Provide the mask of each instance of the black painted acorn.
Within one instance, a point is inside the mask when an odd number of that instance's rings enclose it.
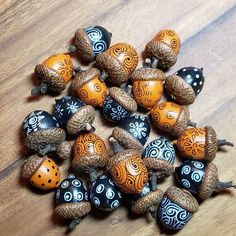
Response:
[[[208,198],[212,195],[214,191],[219,191],[228,188],[232,187],[236,188],[236,185],[232,185],[232,181],[226,182],[222,182],[218,180],[218,170],[215,164],[211,163],[205,163],[198,161],[193,161],[187,160],[178,167],[175,170],[175,174],[177,179],[181,186],[189,191],[198,195],[203,200]]]
[[[201,91],[203,87],[205,78],[204,79],[203,72],[203,68],[199,68],[190,66],[192,67],[185,67],[179,70],[173,75],[171,75],[166,78],[165,85],[165,90],[170,96],[174,101],[181,105],[188,105],[193,103],[196,97]]]
[[[90,212],[91,210],[91,203],[89,202],[87,189],[85,184],[81,179],[77,178],[72,174],[71,173],[68,177],[61,182],[60,187],[56,192],[56,205],[55,212],[60,216],[63,218],[67,219],[71,219],[72,221],[69,227],[70,230],[74,229],[74,227],[80,223],[80,219]]]
[[[98,176],[97,179],[92,182],[90,190],[90,199],[92,203],[93,203],[95,207],[101,210],[108,211],[112,211],[119,207],[121,205],[122,197],[121,193],[118,188],[114,183],[112,179],[109,175],[105,174]]]
[[[97,26],[93,26],[86,28],[77,30],[74,37],[74,42],[76,44],[72,46],[68,49],[71,51],[77,51],[79,55],[84,61],[88,62],[92,62],[98,54],[105,51],[109,48],[111,40],[112,34],[108,31],[104,27],[96,25]]]
[[[125,92],[121,89],[117,87],[113,87],[109,89],[108,95],[105,100],[103,107],[103,113],[105,117],[106,118],[110,121],[117,122],[122,120],[131,115],[131,113],[136,111],[137,109],[137,104],[133,98],[132,98]]]
[[[59,123],[61,127],[66,128],[67,132],[72,135],[74,135],[80,132],[81,131],[85,130],[89,131],[89,130],[93,129],[92,124],[95,118],[95,109],[90,105],[85,105],[80,99],[68,96],[65,96],[59,99],[56,99],[55,112],[54,114]]]

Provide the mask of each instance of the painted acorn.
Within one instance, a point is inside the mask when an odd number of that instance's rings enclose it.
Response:
[[[163,198],[159,206],[158,215],[161,222],[165,228],[172,230],[179,230],[181,229],[189,222],[193,215],[195,213],[199,210],[199,206],[197,201],[191,194],[191,193],[186,190],[183,190],[174,186],[170,186],[165,193]]]
[[[72,174],[71,173],[68,177],[61,182],[60,187],[56,192],[56,206],[55,211],[59,216],[63,218],[72,220],[69,226],[69,229],[72,230],[80,223],[81,218],[88,214],[91,210],[91,204],[89,200],[87,189],[85,184],[81,179],[77,178]]]
[[[59,93],[65,89],[66,85],[66,84],[72,77],[74,68],[73,65],[70,55],[66,54],[58,54],[52,56],[45,60],[42,64],[38,64],[35,68],[35,73],[41,83],[40,86],[35,88],[31,90],[31,95],[34,96],[40,94],[44,94],[49,92],[58,93]]]
[[[107,90],[108,90],[106,85],[100,78],[100,71],[94,68],[91,68],[91,69],[78,73],[75,78],[72,82],[72,90],[74,90],[81,101],[83,101],[85,104],[90,105],[95,107],[97,106],[102,107],[104,102],[107,95]]]
[[[164,131],[169,133],[174,136],[178,136],[182,134],[185,129],[189,126],[195,126],[196,124],[190,121],[189,116],[190,116],[188,107],[183,105],[184,106],[181,106],[175,103],[171,102],[162,102],[153,107],[152,111],[151,109],[151,114],[154,125],[158,128]]]
[[[99,209],[101,210],[108,211],[112,211],[119,207],[121,205],[122,201],[122,197],[121,193],[118,188],[114,183],[111,177],[107,174],[103,174],[99,176],[98,176],[96,180],[95,180],[91,183],[90,192],[90,199],[94,206]]]
[[[181,105],[188,105],[193,103],[196,98],[196,97],[201,91],[204,85],[205,77],[204,79],[203,72],[203,68],[189,67],[184,67],[176,72],[174,75],[171,75],[166,78],[165,85],[165,90],[170,97],[176,102]]]
[[[71,51],[76,51],[81,59],[87,62],[91,62],[94,61],[97,55],[105,51],[109,48],[111,40],[112,34],[105,29],[104,27],[96,25],[97,26],[93,26],[86,28],[82,29],[78,29],[75,33],[74,38],[74,44],[76,45],[72,45],[69,49]]]
[[[233,187],[236,188],[236,185],[233,185],[232,181],[226,182],[222,182],[218,180],[218,169],[215,164],[211,163],[205,163],[198,161],[192,161],[188,160],[179,166],[180,167],[175,168],[175,174],[177,179],[181,186],[189,191],[198,195],[200,199],[204,200],[208,198],[212,195],[214,191],[219,191],[224,190],[224,189]]]
[[[122,148],[127,149],[134,149],[142,153],[143,149],[143,147],[147,141],[151,130],[149,121],[147,116],[142,115],[134,114],[129,117],[123,120],[119,123],[119,127],[114,128],[112,132],[111,138],[117,141]]]
[[[129,116],[134,112],[137,111],[137,104],[133,98],[132,98],[125,92],[121,89],[117,87],[111,87],[108,91],[108,95],[105,100],[103,107],[103,113],[106,119],[113,122],[118,122],[124,119]]]
[[[37,188],[44,190],[50,190],[58,187],[60,183],[60,172],[56,163],[51,159],[46,156],[42,157],[38,155],[33,155],[28,158],[23,165],[21,173],[22,177],[29,181],[31,184]]]
[[[150,110],[155,105],[159,102],[162,97],[163,93],[163,81],[164,81],[166,77],[164,73],[160,70],[153,68],[141,68],[136,70],[131,74],[131,75],[133,96],[138,105],[146,109]]]
[[[72,135],[75,135],[82,131],[86,131],[85,130],[89,131],[93,129],[92,125],[94,121],[95,117],[95,109],[90,105],[85,105],[80,99],[68,96],[65,96],[59,99],[56,99],[55,110],[54,114],[59,123],[61,127],[66,128],[67,132]]]
[[[116,85],[120,85],[127,82],[131,73],[134,71],[138,64],[138,55],[135,49],[130,45],[126,43],[119,43],[112,46],[106,51],[102,53],[99,54],[96,59],[96,65],[101,69],[102,73],[102,78],[104,79],[108,79],[111,83]]]
[[[164,29],[157,33],[153,39],[146,45],[145,52],[147,56],[146,62],[150,67],[155,68],[159,67],[164,69],[168,69],[169,68],[175,64],[177,60],[177,56],[179,52],[181,44],[180,39],[177,33],[173,30],[168,29]]]

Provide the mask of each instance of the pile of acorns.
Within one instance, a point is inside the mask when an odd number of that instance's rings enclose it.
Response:
[[[37,188],[44,190],[56,189],[56,205],[55,212],[60,216],[67,219],[72,219],[68,229],[73,229],[85,215],[91,211],[91,205],[103,211],[113,211],[121,205],[122,197],[125,196],[134,214],[142,214],[150,212],[153,217],[158,217],[166,229],[177,230],[182,228],[199,208],[198,202],[193,195],[203,200],[209,198],[213,192],[235,186],[230,182],[219,182],[217,168],[212,162],[216,155],[218,148],[224,145],[234,146],[225,140],[218,140],[214,129],[209,126],[202,128],[187,128],[195,125],[189,118],[188,105],[193,103],[196,97],[202,90],[204,83],[203,69],[190,66],[180,69],[173,75],[166,77],[164,72],[176,63],[180,47],[180,39],[174,30],[162,30],[146,45],[145,52],[146,59],[142,68],[136,69],[139,59],[136,50],[130,45],[126,43],[119,43],[110,47],[111,35],[106,29],[100,26],[96,26],[77,30],[74,37],[74,44],[70,48],[70,53],[54,55],[35,67],[35,74],[40,82],[40,86],[32,90],[32,95],[50,93],[57,94],[64,90],[68,81],[73,77],[71,85],[72,96],[65,96],[56,100],[54,115],[42,110],[32,111],[25,119],[23,125],[26,146],[37,154],[28,158],[24,164],[21,175]],[[95,108],[101,109],[105,119],[116,124],[109,139],[114,155],[109,157],[104,141],[94,131]],[[149,111],[154,125],[159,129],[178,139],[172,142],[165,137],[157,138],[144,147],[149,137],[150,129],[149,119],[147,115],[141,115],[136,112],[139,105],[144,110]],[[60,172],[56,163],[46,155],[53,152],[63,159],[71,158],[71,164],[74,174],[70,174],[66,179],[60,182]],[[89,63],[94,62],[95,67],[83,71],[80,67],[75,68],[70,55],[73,50],[83,60]],[[182,189],[171,185],[164,194],[157,185],[164,179],[174,174]],[[174,164],[176,155],[174,145],[182,157],[188,159],[175,169]],[[90,185],[87,189],[85,182],[77,177],[83,172],[90,175]],[[170,101],[160,102],[164,89]],[[74,143],[67,140],[73,136]],[[106,86],[112,84],[118,87]]]

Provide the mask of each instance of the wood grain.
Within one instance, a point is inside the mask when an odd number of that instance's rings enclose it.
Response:
[[[236,134],[234,128],[236,124],[236,85],[235,80],[236,56],[235,52],[236,42],[236,0],[220,1],[207,0],[191,1],[184,0],[174,1],[146,1],[142,0],[128,1],[123,0],[69,1],[64,0],[52,1],[0,0],[0,43],[1,47],[0,56],[0,138],[1,142],[0,151],[1,160],[0,165],[0,235],[64,235],[66,230],[66,224],[53,215],[54,193],[42,193],[33,189],[20,178],[20,169],[28,150],[23,146],[22,122],[26,115],[34,109],[41,109],[52,111],[55,98],[47,95],[36,99],[30,97],[30,90],[36,84],[32,74],[35,66],[50,55],[57,52],[65,52],[76,29],[96,24],[102,25],[110,30],[113,34],[112,42],[127,42],[133,45],[141,54],[146,44],[155,34],[159,29],[167,27],[175,29],[180,35],[183,43],[177,64],[166,74],[170,74],[182,67],[190,65],[203,67],[206,78],[205,88],[191,107],[191,119],[197,122],[199,126],[212,125],[216,130],[220,138],[227,138],[236,144]],[[232,190],[216,195],[201,203],[199,211],[188,224],[178,235],[236,235],[236,200],[236,191]],[[136,217],[129,213],[125,206],[109,214],[96,211],[84,219],[81,224],[71,235],[101,235],[106,236],[123,234],[136,236],[169,234],[159,228],[158,224],[149,217]],[[236,180],[236,153],[235,148],[219,151],[214,162],[219,168],[219,175],[222,180]],[[103,121],[101,114],[97,112],[95,125],[98,133],[106,139],[110,135],[112,127]],[[58,161],[64,177],[68,174],[69,161],[62,162]],[[159,186],[164,190],[174,182],[171,176],[167,181]],[[154,128],[149,141],[158,136],[158,131]],[[79,64],[78,60],[74,57],[74,63]],[[176,166],[181,162],[177,160]]]

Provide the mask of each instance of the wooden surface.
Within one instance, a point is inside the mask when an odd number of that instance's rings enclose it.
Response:
[[[191,1],[187,0],[145,1],[116,0],[76,1],[62,0],[52,1],[0,0],[0,7],[0,115],[0,158],[0,235],[64,235],[67,225],[53,215],[54,192],[42,193],[33,189],[20,178],[20,168],[29,151],[23,146],[22,122],[26,115],[35,109],[44,109],[52,112],[55,97],[45,96],[35,99],[30,97],[30,90],[35,84],[32,74],[35,66],[43,60],[52,54],[65,51],[76,29],[96,24],[107,27],[113,34],[112,43],[121,42],[127,42],[133,45],[141,54],[146,44],[155,34],[159,30],[166,27],[175,29],[180,35],[183,43],[177,64],[166,74],[172,73],[182,67],[191,65],[203,67],[206,80],[204,89],[195,102],[190,108],[192,120],[198,122],[198,126],[211,125],[216,129],[219,137],[229,139],[236,144],[236,84],[235,80],[236,72],[236,26],[236,0],[219,1],[209,0]],[[200,209],[189,223],[178,235],[236,235],[236,189],[216,195],[200,204]],[[135,217],[130,214],[125,207],[121,208],[109,214],[105,214],[97,211],[83,219],[82,224],[70,235],[101,235],[105,236],[125,234],[137,236],[167,234],[167,232],[159,229],[159,225],[148,217]],[[221,180],[236,180],[236,153],[235,148],[227,148],[218,153],[214,163],[219,167],[219,175]],[[95,124],[98,134],[106,138],[110,135],[112,127],[104,124],[98,111]],[[70,161],[61,162],[58,161],[64,178],[66,176]],[[159,186],[165,191],[173,182],[172,177]],[[158,131],[154,130],[149,141],[158,136]]]

